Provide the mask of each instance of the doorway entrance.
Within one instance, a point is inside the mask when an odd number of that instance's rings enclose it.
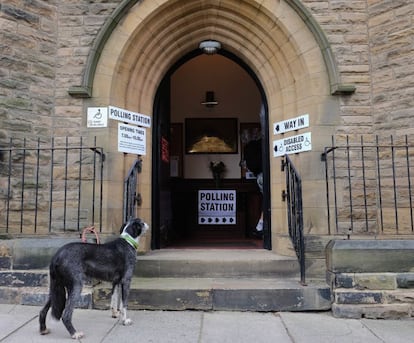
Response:
[[[204,54],[201,50],[195,50],[182,58],[166,74],[158,89],[154,105],[154,114],[152,194],[152,250],[166,247],[257,248],[271,249],[270,226],[270,215],[266,209],[270,209],[269,170],[269,158],[262,158],[263,182],[264,186],[262,194],[257,184],[256,174],[246,168],[244,162],[244,147],[251,141],[260,141],[260,155],[269,157],[269,148],[267,104],[263,89],[256,76],[247,65],[232,53],[222,50],[213,55]],[[263,217],[263,230],[259,232],[256,228],[261,216]],[[217,167],[221,173],[217,174]]]

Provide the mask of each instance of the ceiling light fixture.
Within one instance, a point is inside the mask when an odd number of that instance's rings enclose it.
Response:
[[[206,54],[211,55],[217,53],[218,50],[221,49],[221,43],[217,42],[219,41],[209,40],[205,40],[207,41],[203,41],[199,44],[199,48]]]
[[[203,102],[201,102],[201,104],[206,106],[207,107],[213,107],[217,105],[218,105],[218,101],[216,100],[215,99],[214,91],[207,91],[205,95],[205,101]]]

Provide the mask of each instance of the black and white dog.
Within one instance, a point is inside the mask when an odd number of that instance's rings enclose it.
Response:
[[[84,281],[86,277],[112,282],[112,291],[111,308],[113,317],[117,317],[121,312],[123,325],[129,325],[133,322],[127,316],[127,304],[131,279],[133,275],[136,259],[136,253],[141,235],[147,231],[148,225],[140,219],[131,219],[121,227],[119,238],[105,244],[75,243],[69,243],[60,248],[53,257],[50,264],[50,287],[48,300],[39,315],[40,331],[42,335],[50,333],[46,326],[46,318],[48,310],[52,306],[52,316],[58,320],[62,318],[63,323],[73,339],[78,339],[84,336],[83,332],[76,331],[72,323],[72,316],[75,303],[80,297]]]

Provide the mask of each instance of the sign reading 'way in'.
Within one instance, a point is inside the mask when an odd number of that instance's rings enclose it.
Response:
[[[236,190],[199,190],[198,195],[198,224],[207,225],[236,225]]]
[[[308,151],[312,150],[311,134],[312,133],[308,132],[306,133],[286,138],[273,141],[274,157],[278,157],[287,154],[300,153],[298,152]]]
[[[291,131],[298,130],[304,128],[309,127],[309,114],[305,114],[294,118],[274,123],[274,134],[280,134]]]

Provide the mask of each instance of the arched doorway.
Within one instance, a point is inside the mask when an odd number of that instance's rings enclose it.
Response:
[[[162,81],[181,57],[192,55],[202,40],[213,39],[222,43],[222,50],[237,56],[252,69],[266,94],[268,121],[266,129],[269,133],[268,151],[269,171],[270,199],[266,211],[271,212],[271,249],[289,253],[286,207],[280,192],[284,185],[284,176],[280,169],[281,159],[275,158],[270,150],[274,138],[272,124],[281,120],[295,117],[300,114],[310,113],[310,129],[316,139],[312,144],[312,151],[294,158],[302,172],[304,189],[310,189],[308,198],[304,200],[304,207],[312,228],[323,233],[326,229],[326,217],[324,204],[314,198],[325,191],[323,176],[319,171],[320,155],[336,128],[340,111],[340,101],[331,95],[343,90],[330,46],[319,26],[299,0],[260,2],[256,0],[246,0],[235,6],[233,0],[212,1],[207,4],[198,0],[185,1],[161,0],[156,3],[145,1],[123,2],[107,31],[103,30],[91,56],[81,89],[75,89],[82,96],[92,96],[92,100],[84,104],[109,104],[154,116],[154,103]],[[157,206],[152,192],[153,172],[152,153],[154,139],[152,130],[146,135],[148,152],[143,158],[144,167],[139,186],[143,201],[138,213],[154,227],[158,224],[152,222],[153,206]],[[118,171],[120,165],[127,169],[126,158],[115,151],[116,142],[116,126],[112,125],[102,133],[108,146],[107,155],[113,169]],[[122,178],[110,173],[108,183],[108,202],[107,221],[111,223],[120,209],[112,203],[111,194],[120,194]],[[143,245],[147,251],[152,243],[147,240]]]
[[[263,195],[256,184],[256,176],[241,164],[244,159],[244,148],[249,141],[260,141],[260,155],[269,157],[268,117],[267,102],[263,88],[251,68],[235,55],[225,50],[220,50],[217,54],[211,55],[204,54],[199,50],[194,50],[178,61],[167,73],[158,89],[154,107],[152,207],[152,221],[155,228],[152,233],[152,249],[164,247],[220,247],[271,248],[270,214],[262,209],[269,208],[270,198],[269,175],[269,160],[265,158],[261,159],[264,183]],[[234,151],[221,150],[221,146],[213,146],[213,141],[204,141],[200,151],[189,151],[189,141],[205,130],[219,130],[224,125],[221,138],[235,141]],[[213,197],[234,192],[235,197],[230,204],[213,199],[202,202],[198,197],[205,191]],[[223,162],[224,168],[222,179],[214,181],[210,165],[219,161]],[[234,208],[234,218],[222,212]],[[206,139],[216,138],[214,134],[207,133]],[[262,230],[255,229],[261,219]],[[202,209],[208,209],[207,219]]]

